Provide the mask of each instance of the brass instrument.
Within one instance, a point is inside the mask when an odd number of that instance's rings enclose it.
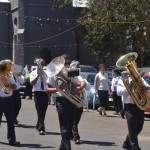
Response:
[[[141,77],[135,64],[135,61],[138,55],[136,52],[132,52],[122,56],[116,63],[116,65],[117,67],[122,69],[125,68],[127,70],[128,74],[124,75],[123,80],[123,82],[126,88],[134,102],[141,110],[145,110],[148,104],[149,104],[150,98],[148,94],[148,93],[142,91],[142,87],[145,86]],[[132,84],[129,84],[129,76],[132,80]]]
[[[13,74],[16,78],[21,76],[22,74],[21,75],[22,69],[23,67],[20,65],[13,63],[12,62],[11,69],[11,70]]]
[[[38,74],[41,80],[41,81],[46,80],[47,75],[46,74],[43,69],[43,68],[41,64],[42,59],[37,59],[33,62],[36,63],[37,63],[37,68]]]
[[[10,84],[10,77],[11,65],[11,61],[6,60],[2,60],[1,62],[0,60],[0,86],[1,86],[3,91],[7,94],[9,94],[9,93],[11,90],[9,86],[5,85],[6,80],[8,85]]]
[[[72,87],[72,86],[77,85],[76,81],[71,77],[69,77],[67,76],[68,70],[64,67],[65,61],[65,59],[64,58],[60,56],[61,57],[57,57],[50,62],[47,67],[47,74],[50,78],[51,77],[55,76],[56,78],[55,85],[58,92],[59,92],[65,97],[72,103],[77,107],[80,108],[84,106],[84,98],[86,94],[85,88],[84,90],[83,88],[81,92],[80,95],[75,94],[77,95],[71,93]]]

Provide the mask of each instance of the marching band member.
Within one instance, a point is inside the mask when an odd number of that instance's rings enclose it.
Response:
[[[117,88],[117,94],[120,96],[122,96],[122,98],[124,106],[124,110],[126,117],[127,122],[128,130],[129,131],[127,137],[126,135],[126,139],[123,144],[123,148],[129,150],[141,150],[140,146],[139,148],[138,137],[139,133],[141,132],[143,127],[144,121],[144,111],[139,108],[134,102],[126,88],[122,80],[121,79],[118,81]],[[145,86],[142,87],[142,91],[144,92],[148,92],[150,88],[148,84],[143,80]],[[129,77],[128,81],[131,86],[132,84],[132,79],[130,78]]]
[[[15,81],[17,87],[16,88],[13,92],[12,99],[13,97],[14,109],[14,124],[17,125],[18,125],[17,117],[18,117],[19,112],[21,108],[21,98],[20,91],[19,91],[21,87],[21,84],[25,83],[24,82],[24,76],[20,73],[22,72],[13,72],[12,70],[13,76],[13,77]],[[12,65],[16,65],[14,64],[12,63]]]
[[[63,96],[58,92],[57,91],[55,84],[56,79],[57,77],[55,76],[53,77],[48,77],[46,90],[47,90],[48,93],[55,93],[56,99],[56,106],[58,114],[59,121],[61,134],[62,140],[61,138],[61,143],[59,149],[60,150],[71,150],[70,134],[70,130],[72,130],[73,123],[74,119],[75,109],[74,105],[65,97]],[[64,68],[69,68],[71,61],[70,56],[66,54],[62,55],[62,56],[65,60]],[[75,87],[74,92],[77,92],[77,90]],[[78,88],[80,89],[83,88],[79,86]]]
[[[37,69],[32,71],[30,74],[30,82],[33,87],[34,96],[35,106],[37,113],[38,118],[36,126],[36,128],[39,132],[39,135],[45,135],[45,125],[44,123],[46,112],[48,105],[48,95],[45,90],[47,77],[46,73],[43,69],[44,64],[45,66],[45,61],[42,59],[38,60],[38,62]]]
[[[83,107],[79,108],[78,109],[75,105],[74,107],[75,111],[74,114],[75,112],[73,123],[73,127],[71,131],[70,132],[70,138],[74,140],[75,142],[75,144],[79,144],[81,143],[80,141],[80,137],[78,127],[79,122],[81,118],[83,111]],[[77,83],[83,88],[86,86],[85,80],[79,75],[80,76],[75,76],[74,78]],[[75,60],[73,61],[72,61],[70,65],[70,69],[73,69],[80,68],[79,66],[79,62]]]
[[[16,88],[15,80],[10,72],[11,68],[11,62],[10,60],[8,64],[8,61],[6,60],[7,61],[3,60],[4,61],[0,61],[0,117],[2,117],[3,112],[5,116],[7,121],[7,126],[8,130],[7,134],[7,138],[9,142],[9,145],[14,146],[16,146],[20,144],[20,142],[16,141],[16,138],[14,124],[14,112],[12,96],[13,92]],[[3,75],[3,73],[7,73],[7,75]]]
[[[124,112],[123,107],[122,100],[121,96],[118,96],[117,93],[117,84],[121,77],[121,73],[118,71],[120,70],[114,69],[112,71],[112,75],[113,79],[112,77],[112,83],[111,88],[113,96],[112,94],[113,97],[114,105],[115,112],[114,115],[118,115],[120,111],[120,113],[121,116],[124,120],[125,116],[124,118]]]

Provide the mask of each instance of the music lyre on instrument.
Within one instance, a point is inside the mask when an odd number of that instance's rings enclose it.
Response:
[[[62,57],[60,56],[55,58],[48,64],[47,69],[47,75],[50,77],[56,76],[56,80],[55,83],[57,91],[59,92],[65,97],[73,104],[77,107],[80,108],[84,106],[84,98],[80,98],[80,96],[72,94],[71,91],[71,89],[70,85],[73,84],[77,84],[75,80],[72,79],[72,77],[70,78],[67,76],[68,72],[68,70],[64,67],[65,63],[65,59]],[[84,97],[86,92],[83,88],[81,92],[83,97]]]
[[[123,78],[123,82],[126,88],[134,102],[141,110],[145,110],[150,101],[150,99],[149,94],[142,91],[142,87],[145,86],[136,66],[135,65],[135,61],[138,55],[136,52],[132,52],[122,56],[116,63],[116,65],[117,67],[123,69],[121,68],[125,68],[128,72],[128,74],[124,75]],[[128,79],[130,76],[132,80],[132,85],[129,84]]]

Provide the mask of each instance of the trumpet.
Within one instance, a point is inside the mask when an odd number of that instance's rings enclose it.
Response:
[[[6,60],[2,60],[1,62],[0,60],[0,85],[3,91],[7,94],[10,94],[8,93],[12,90],[11,89],[8,85],[10,84],[10,77],[11,65],[11,61]],[[7,85],[5,84],[7,81]]]
[[[44,79],[46,79],[47,76],[43,69],[42,64],[41,64],[43,60],[44,59],[37,59],[33,62],[36,63],[37,63],[37,73],[39,76],[42,82]]]

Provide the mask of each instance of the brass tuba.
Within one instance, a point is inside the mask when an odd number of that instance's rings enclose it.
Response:
[[[64,67],[65,61],[66,60],[62,57],[60,56],[58,57],[57,57],[50,62],[47,67],[47,74],[50,78],[51,77],[55,76],[56,78],[55,85],[58,92],[59,92],[65,97],[72,103],[77,107],[80,108],[84,106],[84,100],[86,96],[86,92],[85,89],[82,89],[80,93],[80,95],[73,95],[71,92],[71,88],[72,84],[77,84],[75,80],[67,76],[68,72],[68,70]]]
[[[5,85],[5,81],[7,80],[7,83],[10,83],[10,77],[11,65],[11,61],[7,60],[3,60],[1,61],[0,62],[0,86],[1,86],[3,91],[7,94],[9,94],[10,90],[11,90],[10,87]]]
[[[116,66],[121,69],[125,68],[126,69],[128,73],[127,74],[123,76],[123,82],[126,88],[134,102],[141,110],[145,110],[147,106],[149,103],[150,99],[149,95],[141,90],[143,86],[145,86],[142,79],[140,74],[135,64],[135,61],[138,55],[136,52],[132,52],[122,56],[116,63]],[[130,86],[128,78],[131,77],[133,83]]]

